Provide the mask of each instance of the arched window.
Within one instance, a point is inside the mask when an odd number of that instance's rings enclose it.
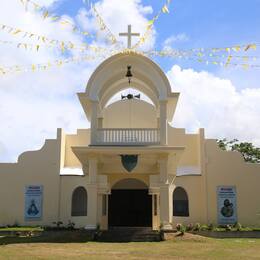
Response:
[[[188,197],[186,192],[182,187],[178,187],[174,190],[173,195],[173,216],[189,216],[189,206]]]
[[[87,192],[85,188],[83,187],[77,187],[73,192],[72,196],[72,200],[71,215],[74,216],[87,216],[87,200],[88,200],[87,196]]]

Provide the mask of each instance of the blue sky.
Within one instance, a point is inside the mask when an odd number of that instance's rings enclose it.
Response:
[[[260,43],[260,35],[259,31],[260,21],[260,0],[239,1],[229,0],[210,1],[204,0],[191,1],[185,0],[173,0],[170,5],[170,14],[161,15],[159,19],[155,24],[156,32],[156,38],[155,49],[162,49],[164,41],[173,35],[178,35],[185,34],[186,39],[174,42],[172,47],[179,49],[222,47],[251,43]],[[259,69],[247,70],[237,68],[235,69],[221,69],[219,66],[202,64],[196,61],[190,60],[163,58],[155,58],[165,71],[169,70],[173,64],[178,64],[184,68],[193,68],[197,70],[206,70],[234,80],[238,87],[241,89],[245,87],[254,87],[258,81],[255,76]],[[52,10],[61,15],[66,14],[75,17],[81,8],[88,8],[88,4],[84,4],[82,0],[64,0],[53,6]],[[153,9],[153,13],[145,16],[149,19],[162,7],[164,1],[145,0],[140,2],[144,5],[150,5]],[[249,52],[250,55],[256,55],[260,52]],[[138,31],[136,27],[132,29]],[[120,23],[124,24],[123,19]],[[114,28],[110,28],[112,32]],[[260,59],[257,63],[260,64]]]

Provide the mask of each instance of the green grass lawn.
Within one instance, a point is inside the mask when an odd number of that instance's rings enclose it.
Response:
[[[260,259],[260,239],[218,239],[206,238],[188,234],[185,234],[184,237],[179,237],[172,240],[163,242],[131,243],[112,243],[90,242],[73,242],[73,243],[57,241],[49,241],[48,243],[30,238],[0,238],[0,243],[5,245],[0,245],[0,259],[88,259],[110,259],[108,260],[119,259],[127,260],[130,259],[154,259],[158,260],[165,259],[236,259]]]

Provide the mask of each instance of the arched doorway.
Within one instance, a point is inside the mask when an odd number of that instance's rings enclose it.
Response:
[[[118,182],[112,187],[111,194],[109,197],[108,223],[110,227],[120,226],[137,227],[152,227],[152,196],[148,194],[148,188],[146,184],[136,179],[132,179],[128,178],[130,179],[125,179]]]

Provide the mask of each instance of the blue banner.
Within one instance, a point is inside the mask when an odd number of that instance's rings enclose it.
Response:
[[[25,210],[24,215],[26,220],[36,220],[41,219],[42,215],[42,203],[43,191],[43,187],[40,185],[30,185],[25,187]]]
[[[218,224],[235,224],[237,221],[237,210],[236,191],[236,187],[234,186],[218,186],[217,189],[218,210]]]

